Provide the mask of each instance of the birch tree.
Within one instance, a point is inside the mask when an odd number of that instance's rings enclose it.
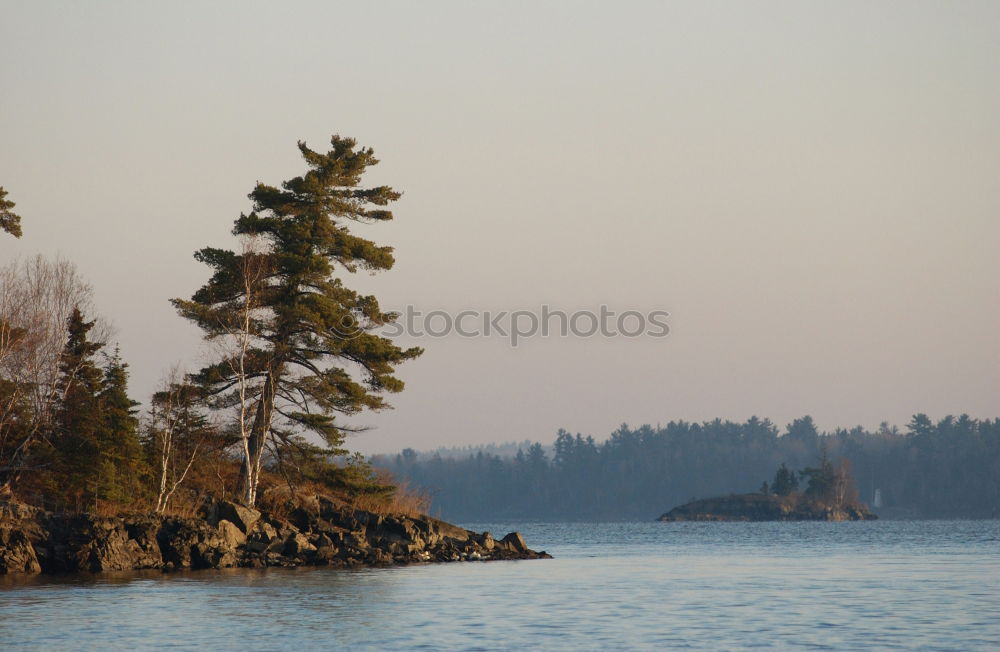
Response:
[[[202,411],[202,393],[199,387],[184,382],[183,375],[175,366],[169,373],[161,389],[153,395],[147,426],[146,444],[153,464],[158,476],[158,481],[155,511],[160,514],[165,511],[175,493],[185,481],[199,456],[216,437],[216,430]]]
[[[90,286],[81,277],[73,264],[60,257],[52,260],[40,256],[12,262],[0,269],[0,486],[16,482],[23,473],[31,470],[30,457],[32,450],[52,434],[56,408],[62,398],[58,382],[61,356],[66,340],[66,320],[76,307],[86,313],[93,313],[93,294]],[[91,332],[92,340],[102,343],[108,341],[110,328],[99,319]]]

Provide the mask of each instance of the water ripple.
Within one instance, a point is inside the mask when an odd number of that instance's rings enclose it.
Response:
[[[995,611],[1000,599],[1000,523],[988,522],[767,523],[465,524],[474,529],[502,532],[520,528],[534,547],[546,549],[557,558],[549,561],[450,564],[355,570],[239,570],[166,575],[151,573],[63,578],[0,579],[0,641],[5,648],[54,649],[146,649],[154,646],[187,649],[526,649],[743,649],[752,647],[994,649],[1000,646],[1000,623]]]

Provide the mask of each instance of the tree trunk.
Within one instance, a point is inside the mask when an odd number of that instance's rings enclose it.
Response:
[[[273,371],[268,373],[255,414],[254,421],[249,438],[248,445],[249,458],[244,458],[241,467],[241,490],[246,506],[254,507],[256,501],[262,455],[271,424],[276,384]]]

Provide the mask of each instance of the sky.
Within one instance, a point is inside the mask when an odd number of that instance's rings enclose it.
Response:
[[[399,368],[407,389],[391,398],[394,410],[358,415],[350,423],[373,428],[349,440],[349,447],[367,453],[529,439],[550,442],[559,428],[604,438],[619,425],[758,416],[783,424],[809,413],[821,428],[907,422],[915,412],[1000,417],[1000,38],[1000,3],[992,2],[307,2],[65,2],[0,0],[0,180],[23,219],[24,238],[0,238],[0,263],[39,253],[71,259],[90,283],[130,367],[133,398],[145,401],[173,363],[195,369],[206,357],[199,330],[176,315],[168,299],[190,296],[209,276],[191,254],[204,246],[234,247],[230,231],[256,181],[275,184],[306,171],[295,142],[323,150],[335,132],[374,148],[381,162],[364,180],[404,191],[391,223],[358,226],[355,233],[396,248],[397,265],[387,273],[344,275],[347,285],[377,296],[385,309],[430,311],[541,311],[669,311],[669,336],[525,338],[400,335],[400,344],[424,346],[424,356]]]

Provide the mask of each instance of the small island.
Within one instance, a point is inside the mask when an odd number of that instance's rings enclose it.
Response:
[[[873,520],[878,518],[859,499],[851,476],[849,463],[843,459],[835,468],[824,451],[818,467],[809,467],[796,474],[783,463],[776,473],[772,485],[764,482],[759,492],[695,500],[672,509],[659,517],[659,521],[671,522],[684,521],[840,521]],[[808,484],[804,492],[798,492],[800,478],[808,478]]]

